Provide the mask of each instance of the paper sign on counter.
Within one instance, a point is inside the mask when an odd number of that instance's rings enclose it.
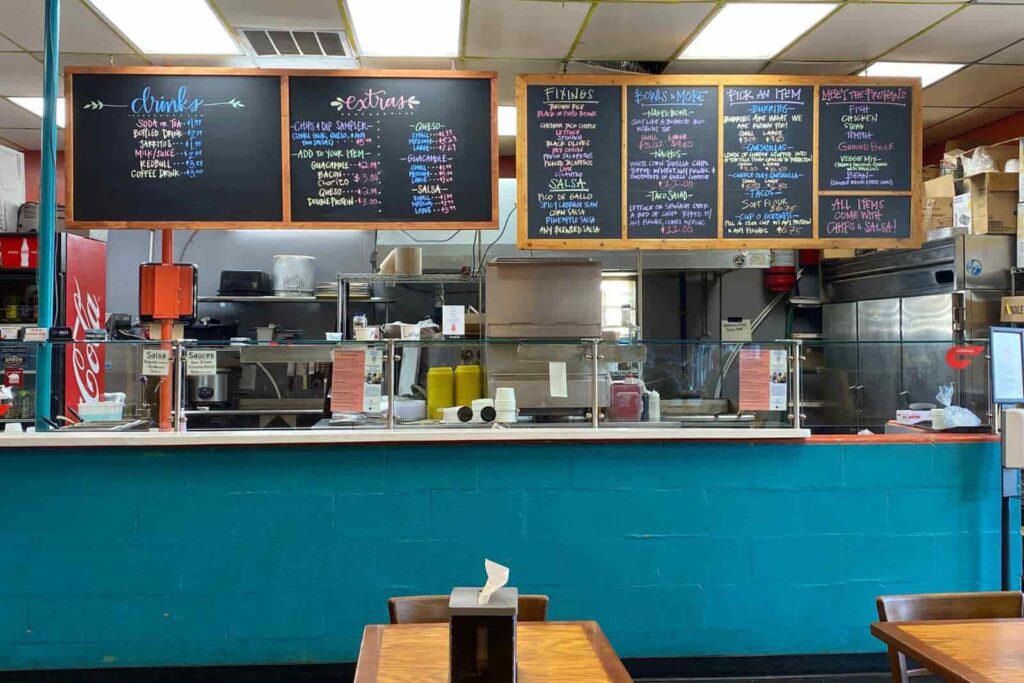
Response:
[[[377,348],[354,349],[350,348],[333,350],[331,409],[332,413],[376,413],[382,411],[383,361],[383,349]]]
[[[217,365],[216,350],[188,350],[186,353],[186,372],[187,376],[209,376],[216,375]]]
[[[465,336],[465,306],[445,305],[442,308],[442,333],[446,336]]]
[[[549,392],[551,397],[558,398],[568,398],[566,362],[549,362]]]
[[[142,374],[146,376],[156,376],[165,377],[169,375],[170,353],[167,349],[144,349],[142,359]]]
[[[779,411],[787,409],[788,397],[788,373],[787,352],[783,350],[764,351],[758,347],[743,348],[740,353],[740,386],[739,407],[740,411]]]

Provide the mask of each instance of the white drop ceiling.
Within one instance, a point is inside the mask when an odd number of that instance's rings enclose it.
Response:
[[[322,68],[408,68],[497,70],[500,104],[514,104],[514,78],[517,73],[613,73],[585,61],[670,61],[666,73],[754,73],[824,75],[856,74],[873,61],[964,62],[968,67],[925,90],[925,142],[941,141],[1024,109],[1024,0],[928,1],[912,0],[843,0],[839,9],[768,61],[672,61],[716,7],[716,2],[685,0],[463,0],[467,9],[459,56],[455,60],[360,58],[357,37],[349,37],[356,53],[344,58],[258,58],[249,54],[209,57],[142,55],[83,0],[62,0],[61,65],[163,65]],[[38,96],[42,95],[42,0],[0,0],[0,96]],[[344,0],[210,0],[212,6],[237,37],[246,28],[349,31]],[[26,149],[39,149],[39,120],[0,99],[0,143]]]

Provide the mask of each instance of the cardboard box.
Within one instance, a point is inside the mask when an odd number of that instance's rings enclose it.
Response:
[[[965,178],[965,193],[970,195],[971,233],[976,234],[1016,234],[1019,173],[988,172],[978,174]]]
[[[1024,296],[1009,296],[1002,298],[1000,310],[1000,321],[1006,323],[1020,323],[1024,322]]]
[[[1019,203],[1017,209],[1017,228],[1016,247],[1017,251],[1016,266],[1020,268],[1024,267],[1024,203]]]
[[[931,411],[929,410],[924,411],[910,410],[898,410],[897,413],[896,420],[899,424],[908,425],[913,425],[922,422],[931,420]]]
[[[857,249],[825,249],[822,257],[826,260],[833,259],[851,258],[857,255]]]
[[[923,223],[926,230],[931,230],[953,226],[953,200],[955,195],[954,176],[946,175],[924,182]]]
[[[953,227],[958,228],[965,228],[969,233],[971,226],[971,196],[968,192],[964,194],[956,195],[953,200]]]
[[[995,145],[986,145],[978,147],[962,154],[965,179],[984,173],[1003,172],[1008,161],[1019,159],[1020,152],[1018,143],[1015,141],[1011,143],[1002,143]],[[970,160],[979,155],[987,155],[994,164],[994,168],[976,170],[972,169]]]

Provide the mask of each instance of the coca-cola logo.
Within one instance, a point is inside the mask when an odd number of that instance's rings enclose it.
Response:
[[[99,344],[81,343],[74,343],[72,353],[72,372],[83,401],[99,400],[99,374],[101,370],[100,349]],[[72,325],[72,338],[77,341],[83,339],[87,329],[95,329],[102,326],[100,302],[97,297],[89,292],[82,293],[77,277],[73,277],[74,291],[71,300],[73,310]]]

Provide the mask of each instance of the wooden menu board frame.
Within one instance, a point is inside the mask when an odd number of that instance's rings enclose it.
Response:
[[[365,230],[473,230],[496,229],[498,225],[498,183],[499,163],[497,117],[498,96],[496,72],[478,71],[271,69],[216,67],[69,67],[64,70],[66,115],[64,160],[66,187],[66,227],[72,229],[338,229]],[[74,119],[75,111],[73,81],[75,75],[97,75],[200,76],[232,76],[275,77],[280,79],[281,124],[280,129],[282,188],[282,221],[80,221],[74,218]],[[294,222],[291,218],[291,183],[289,105],[289,76],[306,76],[334,78],[485,79],[490,81],[491,216],[489,220],[473,222],[459,221],[387,221],[376,223],[364,221],[330,222]]]
[[[521,249],[573,250],[669,250],[734,249],[919,248],[923,241],[923,223],[922,208],[923,183],[921,175],[923,138],[922,117],[922,90],[919,79],[894,78],[774,76],[756,75],[569,75],[540,74],[516,76],[517,125],[516,158],[518,220],[517,229],[517,246]],[[622,98],[620,127],[621,147],[621,239],[538,239],[529,237],[528,150],[528,130],[527,87],[536,85],[599,86],[619,86]],[[717,86],[719,97],[717,180],[718,184],[718,239],[631,239],[627,238],[628,180],[627,166],[628,124],[627,92],[629,86]],[[813,167],[811,171],[813,237],[808,239],[763,238],[724,238],[723,186],[724,122],[724,89],[729,86],[813,86]],[[903,87],[912,88],[911,119],[911,190],[905,191],[819,190],[819,89],[823,86],[854,86]],[[907,196],[911,198],[911,224],[909,238],[823,238],[819,236],[818,214],[820,201],[825,197],[864,196]]]

